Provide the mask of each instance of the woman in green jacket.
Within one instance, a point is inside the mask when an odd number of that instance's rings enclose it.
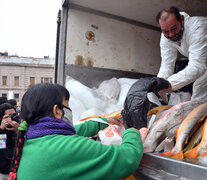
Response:
[[[28,89],[24,95],[22,100],[21,113],[21,117],[25,120],[21,125],[19,129],[20,132],[18,140],[18,146],[16,150],[16,155],[12,166],[12,170],[10,174],[10,179],[27,180],[90,180],[96,180],[107,179],[116,180],[129,176],[137,169],[143,154],[143,147],[140,135],[137,129],[131,128],[124,131],[122,144],[118,145],[104,145],[89,138],[97,134],[98,131],[107,127],[108,125],[93,121],[88,121],[78,125],[73,126],[71,122],[72,112],[68,106],[69,96],[69,92],[63,86],[52,84],[37,84]],[[66,114],[69,114],[67,123],[63,118]]]

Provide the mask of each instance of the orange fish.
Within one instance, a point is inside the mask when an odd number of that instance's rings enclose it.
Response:
[[[193,127],[200,121],[204,120],[204,115],[207,115],[207,102],[206,102],[193,109],[183,121],[181,125],[179,127],[176,134],[176,143],[174,147],[171,151],[161,154],[160,155],[166,156],[170,156],[171,158],[180,159],[182,160],[184,158],[183,151],[184,144],[187,144],[188,140],[188,137]]]
[[[79,121],[83,121],[94,118],[103,118],[106,117],[104,118],[110,117],[114,117],[118,119],[121,119],[122,118],[121,111],[122,110],[119,110],[111,113],[95,116],[90,116],[82,119]]]
[[[193,159],[199,157],[206,156],[207,154],[207,120],[205,120],[205,122],[203,126],[202,127],[202,134],[201,132],[202,136],[201,134],[202,137],[201,142],[194,148],[184,153],[184,157],[189,159]],[[207,117],[207,113],[203,118],[206,119]]]
[[[165,110],[169,109],[173,106],[171,105],[164,105],[162,106],[156,107],[152,109],[149,111],[148,110],[147,116],[149,116],[153,114],[157,114],[156,115],[164,111]]]
[[[207,101],[205,100],[192,100],[194,101],[189,101],[182,103],[176,105],[167,110],[164,111],[157,115],[158,116],[164,113],[164,115],[154,123],[153,123],[152,127],[148,126],[150,129],[149,133],[144,143],[144,152],[153,152],[156,148],[157,147],[159,142],[165,137],[165,132],[170,132],[168,133],[173,134],[175,129],[177,129],[180,125],[182,122],[192,110],[201,104],[202,104]]]

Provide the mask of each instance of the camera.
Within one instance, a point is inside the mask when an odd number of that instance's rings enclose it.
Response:
[[[19,115],[16,113],[10,113],[8,117],[10,117],[12,121],[17,121],[15,122],[20,123],[21,119]],[[11,128],[12,128],[12,126],[10,124],[6,127]]]

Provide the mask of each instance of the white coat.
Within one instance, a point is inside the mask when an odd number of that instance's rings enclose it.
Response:
[[[193,87],[193,94],[191,99],[207,98],[207,17],[203,17],[199,16],[191,17],[187,14],[183,12],[179,13],[184,16],[184,31],[183,36],[180,42],[174,42],[166,38],[162,32],[160,42],[161,52],[161,56],[162,60],[161,65],[159,72],[157,76],[168,80],[172,86],[172,90],[177,90],[193,82],[194,82]],[[177,51],[178,51],[189,59],[189,62],[185,69],[182,70],[175,74],[173,74],[174,72],[175,63],[177,58]]]

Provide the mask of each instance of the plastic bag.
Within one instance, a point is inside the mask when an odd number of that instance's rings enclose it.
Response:
[[[117,98],[120,92],[120,85],[117,79],[115,78],[111,78],[113,79],[103,81],[96,90],[95,90],[98,95],[99,96],[103,98],[105,100],[117,100]]]
[[[121,144],[122,142],[122,135],[125,129],[124,126],[110,125],[108,127],[103,130],[100,130],[98,134],[102,144],[108,145],[113,144]]]
[[[168,104],[169,105],[174,105],[178,104],[182,102],[190,101],[191,99],[191,94],[188,92],[174,92],[170,93],[170,98]]]

